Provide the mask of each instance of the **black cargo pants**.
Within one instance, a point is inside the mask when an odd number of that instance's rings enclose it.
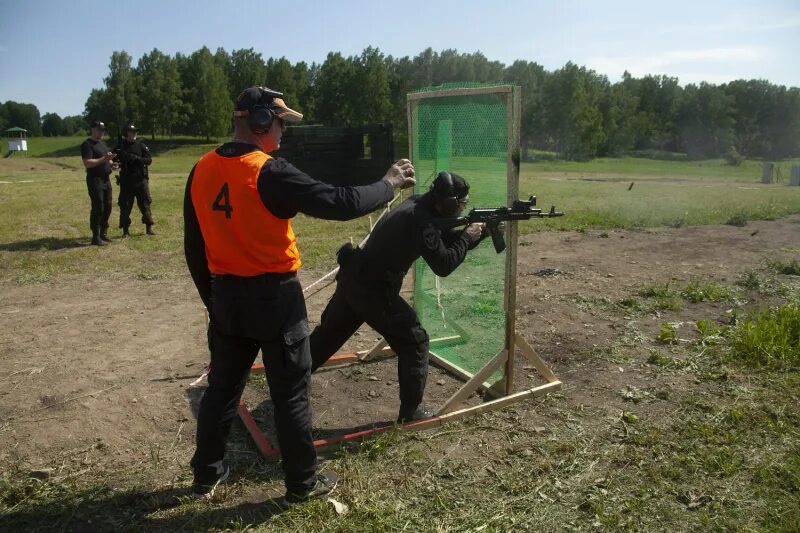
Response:
[[[197,423],[196,450],[191,462],[196,474],[224,457],[226,441],[244,389],[251,366],[261,350],[274,411],[278,442],[281,451],[287,491],[303,494],[313,486],[316,472],[316,451],[313,444],[309,390],[311,364],[305,303],[300,284],[294,274],[266,274],[258,277],[216,276],[213,282],[211,318],[213,340],[208,387],[201,401]]]
[[[320,323],[310,336],[312,363],[312,372],[324,364],[357,330],[365,322],[384,338],[398,356],[398,376],[400,392],[400,416],[410,416],[422,401],[426,383],[428,362],[429,338],[413,309],[399,294],[400,284],[398,279],[394,283],[384,282],[385,278],[382,274],[373,276],[357,267],[343,267],[337,279],[337,286],[334,294],[323,312]]]
[[[108,222],[112,211],[113,196],[111,182],[107,176],[101,177],[87,176],[86,180],[88,192],[91,201],[90,222],[90,227],[93,235],[104,234],[109,226]]]
[[[126,177],[120,176],[120,190],[118,199],[118,203],[120,210],[120,217],[119,228],[128,228],[132,222],[130,216],[135,201],[142,216],[141,220],[143,224],[148,225],[154,224],[152,216],[151,206],[152,200],[149,189],[149,180],[141,177]]]

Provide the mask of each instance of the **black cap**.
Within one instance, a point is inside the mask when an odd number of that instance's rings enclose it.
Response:
[[[138,132],[138,128],[136,128],[133,124],[129,124],[124,127],[123,131],[126,132],[130,131],[134,132]]]
[[[105,125],[102,121],[96,121],[92,122],[91,127],[93,129],[100,129],[104,131],[107,129]]]
[[[237,98],[235,105],[234,116],[241,117],[246,117],[250,110],[257,105],[261,105],[266,106],[273,110],[276,116],[287,122],[298,122],[304,118],[302,114],[288,107],[282,98],[283,94],[265,87],[250,87],[242,92]]]
[[[449,172],[440,172],[431,185],[431,190],[437,198],[442,198],[455,196],[458,199],[463,199],[468,195],[470,186],[466,180],[457,174]],[[450,180],[446,179],[449,173]]]

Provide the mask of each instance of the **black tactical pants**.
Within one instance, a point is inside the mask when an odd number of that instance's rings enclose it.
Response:
[[[410,416],[422,401],[427,377],[429,338],[410,305],[399,294],[399,286],[394,289],[381,285],[370,286],[364,280],[375,278],[364,272],[349,272],[343,267],[333,296],[323,312],[320,323],[311,334],[312,372],[325,363],[356,331],[365,322],[384,338],[398,356],[398,376],[400,392],[400,416]]]
[[[97,177],[87,176],[86,180],[88,192],[91,201],[90,222],[90,227],[93,235],[104,234],[107,230],[112,209],[113,196],[111,183],[108,177]]]
[[[146,225],[153,225],[153,221],[151,209],[152,200],[149,189],[149,180],[142,178],[135,178],[133,179],[121,177],[120,182],[120,190],[118,200],[120,211],[120,217],[119,228],[128,228],[131,223],[130,215],[135,201],[142,215],[141,222]]]
[[[209,385],[201,401],[197,423],[196,450],[191,463],[197,473],[207,466],[224,458],[226,441],[244,389],[251,366],[261,350],[274,411],[278,442],[281,451],[287,491],[304,494],[313,486],[316,469],[316,451],[313,444],[309,392],[311,362],[305,304],[301,287],[294,274],[265,275],[256,277],[216,276],[213,283],[211,319],[213,337]]]

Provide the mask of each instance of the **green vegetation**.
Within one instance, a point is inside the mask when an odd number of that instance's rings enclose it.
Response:
[[[783,305],[776,308],[763,309],[753,313],[737,322],[727,333],[730,343],[729,358],[751,366],[779,369],[797,369],[800,365],[800,307],[796,305]]]
[[[731,293],[729,289],[713,282],[703,282],[699,280],[692,280],[681,292],[681,296],[687,300],[694,303],[705,301],[717,301],[731,297]]]
[[[773,84],[765,80],[738,80],[719,85],[707,83],[681,85],[677,78],[653,75],[635,78],[628,73],[613,84],[606,76],[570,62],[550,72],[531,60],[519,59],[509,66],[480,54],[428,48],[413,57],[391,57],[371,45],[358,54],[345,57],[339,52],[330,52],[321,64],[292,63],[285,58],[266,58],[251,48],[228,51],[219,47],[214,53],[205,46],[189,54],[170,56],[156,49],[136,59],[124,50],[113,52],[103,86],[86,94],[85,117],[62,117],[50,112],[41,117],[36,106],[9,101],[0,104],[0,130],[13,125],[29,129],[33,135],[73,135],[92,120],[105,120],[115,133],[129,120],[147,128],[146,133],[195,135],[208,139],[226,134],[233,102],[244,88],[269,81],[273,88],[284,92],[287,103],[305,114],[305,123],[331,126],[391,123],[401,143],[406,137],[406,94],[436,86],[449,87],[485,84],[514,84],[522,87],[522,159],[548,159],[553,152],[561,158],[577,160],[623,155],[689,160],[720,158],[726,167],[736,171],[750,159],[780,160],[800,156],[800,89]]]
[[[199,156],[216,145],[196,139],[174,140],[158,139],[153,145],[156,154],[152,168],[151,190],[154,200],[153,209],[160,234],[157,240],[136,237],[104,250],[103,254],[82,245],[88,238],[88,201],[85,190],[84,172],[77,153],[81,137],[35,138],[35,153],[62,156],[2,159],[0,170],[0,187],[9,192],[0,223],[0,270],[4,277],[24,281],[36,281],[88,270],[128,276],[145,266],[157,276],[184,275],[181,241],[183,196],[186,177]],[[703,165],[626,158],[615,160],[597,160],[590,163],[564,163],[564,170],[554,170],[549,164],[522,164],[520,195],[535,193],[544,209],[553,204],[568,214],[562,218],[521,222],[521,234],[548,229],[633,228],[658,226],[671,219],[690,225],[724,223],[732,214],[746,209],[749,220],[770,219],[800,212],[800,190],[757,184],[754,174],[719,175],[719,163]],[[324,269],[332,265],[335,250],[348,238],[360,239],[368,232],[369,221],[365,218],[340,225],[299,215],[293,222],[307,269]],[[671,291],[651,296],[659,309],[675,308],[679,303]],[[676,177],[665,174],[671,164]],[[112,224],[119,212],[115,205]],[[786,267],[797,270],[796,261]],[[635,187],[628,187],[635,175]],[[624,179],[615,173],[628,174]]]

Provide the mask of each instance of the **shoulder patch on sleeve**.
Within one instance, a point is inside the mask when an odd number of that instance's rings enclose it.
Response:
[[[422,233],[423,243],[426,249],[432,250],[436,250],[439,246],[441,236],[437,229],[432,226],[428,226],[423,229]]]

